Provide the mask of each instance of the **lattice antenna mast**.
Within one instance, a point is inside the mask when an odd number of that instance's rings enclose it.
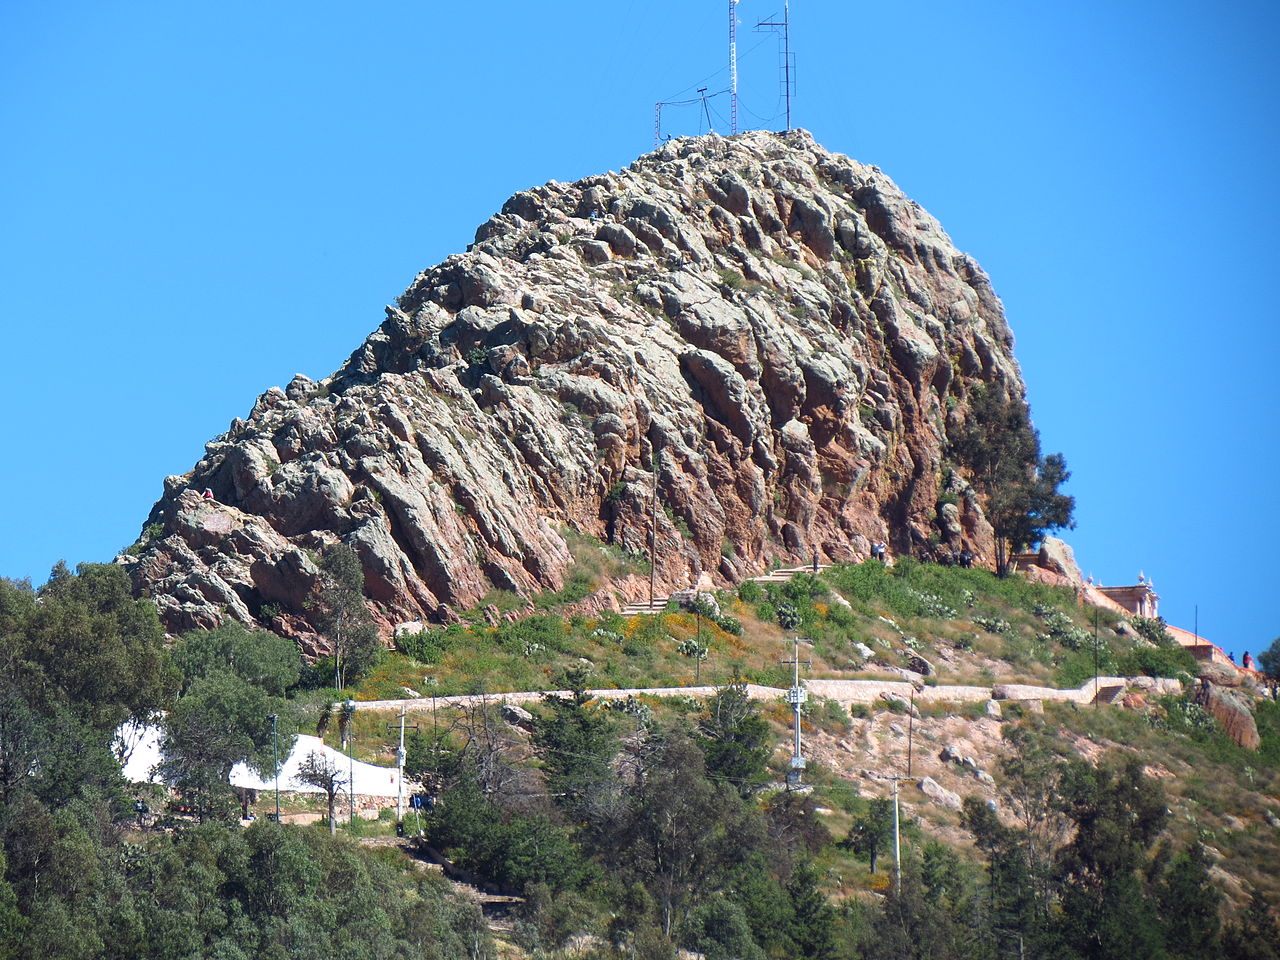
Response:
[[[731,100],[731,134],[736,135],[738,131],[738,76],[737,72],[736,7],[739,0],[729,0],[728,4],[729,28],[729,65]]]
[[[789,0],[784,3],[784,12],[781,20],[770,20],[757,22],[755,30],[759,31],[764,27],[781,33],[783,50],[780,65],[782,76],[781,82],[785,102],[786,132],[791,130],[792,101],[795,93],[795,59],[789,44]]]

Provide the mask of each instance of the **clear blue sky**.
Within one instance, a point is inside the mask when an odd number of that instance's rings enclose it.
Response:
[[[661,0],[544,4],[221,2],[67,0],[0,5],[0,320],[3,330],[0,574],[42,582],[56,559],[104,561],[135,538],[165,475],[189,470],[207,441],[249,410],[259,392],[300,372],[321,378],[342,363],[418,270],[464,248],[476,228],[516,189],[622,167],[652,145],[654,103],[726,86],[726,3]],[[1238,654],[1280,636],[1275,580],[1280,568],[1280,458],[1276,420],[1280,335],[1273,286],[1278,194],[1278,7],[1254,0],[1218,5],[1180,1],[796,3],[791,8],[798,77],[795,120],[826,146],[883,168],[985,266],[1005,302],[1045,449],[1067,455],[1079,525],[1069,536],[1084,569],[1109,584],[1153,575],[1168,620],[1190,628],[1198,604],[1201,631]],[[781,0],[744,0],[739,6],[743,127],[780,127],[776,41],[751,26],[781,11]],[[698,110],[668,108],[665,133],[702,133]],[[717,130],[726,131],[728,102],[713,100]]]

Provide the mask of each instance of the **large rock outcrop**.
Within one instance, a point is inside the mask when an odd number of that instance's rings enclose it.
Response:
[[[581,550],[586,536],[647,557],[654,456],[658,452],[657,578],[665,588],[686,587],[704,574],[729,582],[780,559],[851,559],[880,537],[899,552],[920,546],[933,534],[989,558],[992,534],[967,483],[943,466],[948,432],[964,419],[974,384],[1021,396],[1023,387],[1000,302],[977,262],[956,249],[939,224],[878,170],[824,150],[799,132],[674,140],[623,171],[522,191],[479,229],[471,248],[418,275],[379,327],[334,375],[318,383],[301,376],[260,396],[249,415],[211,442],[191,474],[168,478],[130,565],[139,589],[155,597],[171,630],[213,625],[229,617],[309,637],[318,553],[340,540],[355,548],[365,568],[369,603],[383,623],[446,619],[497,588],[525,595],[560,588],[575,561],[565,530]],[[639,594],[642,580],[617,580],[619,594]],[[209,487],[216,504],[193,493]]]

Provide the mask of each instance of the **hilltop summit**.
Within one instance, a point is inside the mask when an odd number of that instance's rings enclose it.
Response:
[[[899,553],[936,539],[991,560],[992,532],[966,482],[943,462],[949,433],[964,421],[975,384],[1020,398],[1024,390],[1002,306],[980,265],[957,249],[937,222],[878,169],[825,150],[803,131],[673,140],[620,171],[518,192],[478,230],[470,248],[419,274],[374,331],[335,374],[317,383],[301,375],[260,395],[249,415],[210,443],[190,474],[169,477],[128,563],[137,588],[154,598],[169,631],[212,626],[230,618],[317,643],[312,618],[319,552],[340,541],[354,547],[364,568],[370,605],[385,630],[402,621],[448,619],[498,588],[526,596],[561,588],[573,561],[565,536],[587,536],[647,558],[657,450],[657,582],[669,590],[706,578],[733,582],[778,560],[852,559],[883,538]],[[618,575],[597,603],[642,596],[648,577]]]

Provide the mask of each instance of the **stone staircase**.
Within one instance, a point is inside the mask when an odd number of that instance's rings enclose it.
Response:
[[[661,596],[655,596],[651,605],[647,600],[630,603],[623,606],[620,612],[625,617],[663,613],[670,601],[684,602],[691,600],[695,592],[691,587]],[[786,583],[799,573],[814,573],[812,564],[793,567],[775,569],[765,574],[747,579],[763,585]],[[818,571],[828,569],[831,564],[819,564]]]

